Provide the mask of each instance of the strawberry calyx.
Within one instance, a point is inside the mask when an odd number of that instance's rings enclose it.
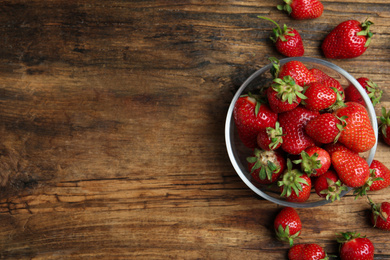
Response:
[[[367,86],[366,87],[368,94],[368,95],[372,102],[374,106],[380,102],[380,100],[382,97],[383,92],[376,83],[370,80],[368,81],[366,81]]]
[[[358,35],[356,36],[367,36],[367,38],[366,42],[364,46],[366,48],[368,47],[371,41],[373,34],[370,30],[370,26],[375,24],[367,19],[361,24],[362,30],[356,34]]]
[[[270,57],[267,59],[269,59],[272,65],[271,69],[270,70],[271,75],[275,78],[279,78],[278,77],[280,70],[280,63],[278,59],[274,57]]]
[[[293,243],[294,239],[299,238],[300,232],[301,231],[296,232],[296,233],[291,235],[289,229],[289,225],[286,225],[286,226],[284,229],[282,225],[279,225],[277,230],[275,230],[276,236],[277,239],[284,242],[288,242],[291,248],[292,245],[293,247]]]
[[[267,135],[270,137],[271,141],[270,145],[269,143],[269,147],[272,151],[273,150],[280,144],[283,143],[283,139],[282,137],[286,134],[283,134],[283,130],[278,121],[277,121],[274,128],[270,127],[267,127],[266,130]]]
[[[320,194],[322,194],[326,195],[326,200],[329,200],[333,202],[336,200],[340,200],[340,195],[342,191],[347,191],[348,189],[349,188],[345,185],[339,180],[338,180],[335,182],[332,180],[328,178],[327,179],[328,188],[321,191]]]
[[[371,210],[373,214],[374,222],[374,228],[376,225],[378,217],[380,217],[385,221],[387,221],[388,215],[387,213],[383,211],[380,203],[378,204],[374,203],[367,195],[368,202],[371,207]]]
[[[302,184],[307,185],[308,185],[308,182],[303,178],[301,177],[305,174],[301,173],[298,169],[292,169],[292,163],[290,159],[287,159],[287,169],[283,175],[283,178],[277,183],[279,187],[283,186],[283,188],[282,192],[280,196],[282,197],[287,196],[285,197],[290,197],[292,193],[293,190],[298,197],[299,192],[303,190]]]
[[[300,153],[301,159],[296,160],[292,161],[296,164],[300,164],[301,166],[302,171],[308,175],[310,177],[311,174],[315,174],[317,169],[320,169],[322,166],[321,162],[318,158],[318,153],[314,153],[314,154],[310,156],[306,151],[303,151]]]
[[[289,76],[284,76],[283,79],[279,78],[275,78],[272,85],[270,86],[274,89],[273,90],[277,92],[277,96],[282,102],[286,102],[286,100],[289,104],[298,103],[298,97],[302,99],[308,99],[305,95],[301,93],[303,91],[303,87],[295,83],[295,81],[292,77],[288,75]]]
[[[336,124],[336,126],[339,131],[339,132],[336,136],[333,142],[335,144],[338,140],[341,135],[342,131],[344,131],[346,126],[347,126],[347,124],[346,120],[348,117],[349,116],[344,116],[340,117],[336,116],[336,117],[340,122],[340,124]]]
[[[250,93],[239,96],[241,97],[247,97],[249,98],[251,102],[255,104],[255,116],[257,117],[260,110],[261,105],[266,103],[267,102],[263,95],[256,95],[249,92]]]
[[[292,11],[291,5],[292,1],[293,0],[284,0],[285,4],[283,5],[277,5],[277,9],[281,11],[285,11],[290,15]]]
[[[274,151],[268,151],[257,149],[255,149],[252,157],[247,157],[247,161],[254,164],[252,168],[251,169],[251,174],[256,170],[260,169],[259,172],[259,178],[262,180],[272,180],[272,176],[274,172],[276,172],[281,169],[280,168],[280,164],[277,159]]]
[[[367,236],[361,236],[360,233],[352,232],[341,232],[336,234],[340,236],[336,238],[337,242],[341,244],[345,243],[357,238],[364,238]]]
[[[390,110],[387,112],[385,107],[382,107],[381,109],[381,113],[382,115],[377,117],[380,119],[380,123],[379,127],[383,135],[383,136],[387,138],[387,135],[386,130],[389,125],[390,127]]]
[[[369,177],[363,186],[360,187],[355,189],[354,190],[353,194],[356,195],[355,198],[356,199],[365,195],[367,195],[367,191],[371,190],[370,189],[370,188],[375,181],[384,181],[384,179],[380,177],[376,177],[375,170],[376,169],[370,169],[370,175]]]
[[[331,88],[336,94],[336,99],[335,103],[334,103],[328,108],[326,109],[329,111],[335,111],[341,108],[346,106],[345,101],[344,103],[345,97],[345,93],[341,91],[340,91],[336,88],[335,87],[331,87]]]
[[[257,16],[258,18],[263,19],[264,19],[271,22],[276,25],[276,28],[273,29],[273,34],[274,32],[275,37],[270,37],[270,39],[274,42],[276,42],[279,37],[281,39],[279,40],[286,42],[287,40],[285,36],[292,36],[296,35],[292,32],[293,29],[286,26],[288,25],[284,24],[282,29],[281,27],[280,27],[278,23],[277,23],[273,20],[269,18],[261,16]]]

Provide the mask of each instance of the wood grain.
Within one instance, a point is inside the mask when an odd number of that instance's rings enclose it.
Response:
[[[260,198],[247,188],[234,171],[227,155],[224,140],[224,126],[227,109],[235,92],[249,75],[266,64],[271,56],[282,58],[274,49],[269,39],[273,25],[256,17],[262,15],[292,26],[301,32],[305,46],[305,56],[323,58],[319,47],[326,34],[340,22],[351,18],[363,21],[368,17],[374,22],[374,39],[365,54],[355,59],[332,61],[356,77],[367,76],[383,88],[384,98],[377,111],[383,106],[390,108],[390,55],[389,51],[390,7],[387,0],[322,1],[326,9],[319,19],[296,22],[275,8],[277,1],[207,1],[199,0],[171,1],[76,1],[72,0],[34,1],[1,1],[0,32],[0,137],[0,258],[8,259],[287,259],[288,246],[276,240],[272,228],[273,218],[281,207]],[[319,243],[331,254],[337,254],[335,233],[350,230],[366,234],[375,244],[376,259],[390,259],[389,234],[371,227],[367,219],[368,204],[363,199],[355,201],[351,194],[340,201],[317,208],[298,210],[303,222],[302,241]],[[390,167],[390,149],[380,142],[376,158]],[[389,200],[388,190],[371,195],[375,201]]]

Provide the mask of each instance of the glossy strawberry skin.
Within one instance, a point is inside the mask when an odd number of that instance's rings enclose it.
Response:
[[[330,168],[331,164],[331,159],[329,153],[325,150],[317,146],[312,146],[307,148],[306,147],[305,152],[310,156],[314,156],[312,155],[316,154],[318,155],[317,160],[319,160],[321,163],[321,167],[317,169],[314,170],[313,173],[311,173],[310,177],[317,177],[325,173]]]
[[[288,259],[291,260],[320,260],[325,259],[326,255],[326,254],[323,248],[317,244],[311,243],[313,244],[299,244],[292,246],[289,250],[288,255]]]
[[[355,188],[363,186],[369,177],[370,173],[368,164],[363,158],[356,154],[347,152],[337,151],[332,154],[331,158],[332,164],[340,179],[344,184],[350,187]]]
[[[373,147],[376,143],[376,139],[374,131],[372,127],[368,113],[364,106],[355,102],[347,102],[345,107],[338,109],[334,114],[340,118],[343,116],[347,116],[346,120],[346,126],[342,132],[340,136],[339,141],[352,151],[359,152],[363,152],[367,151]]]
[[[265,104],[261,104],[258,112],[257,117],[255,112],[256,108],[256,99],[248,96],[242,96],[236,101],[233,113],[235,124],[237,128],[239,136],[242,141],[247,147],[251,148],[255,148],[257,144],[256,138],[259,131],[268,127],[274,127],[277,120],[278,115],[274,112]]]
[[[390,184],[390,172],[389,168],[379,161],[375,159],[374,159],[370,165],[370,169],[374,169],[375,171],[375,178],[383,178],[383,180],[377,180],[373,182],[369,189],[372,191],[383,190],[381,189],[387,188]]]
[[[293,19],[299,20],[308,19],[314,19],[319,17],[322,15],[324,8],[322,3],[318,0],[293,0],[291,1],[285,1],[286,3],[290,3],[291,10],[290,15]],[[280,9],[279,6],[278,9]]]
[[[278,51],[279,52],[284,55],[288,57],[296,57],[303,56],[304,54],[304,47],[302,39],[299,33],[296,29],[292,28],[288,28],[289,32],[293,36],[287,35],[284,36],[285,40],[284,40],[280,37],[278,37],[275,43],[275,46]]]
[[[360,237],[351,240],[342,244],[340,248],[340,256],[342,260],[367,260],[374,259],[374,246],[368,238]]]
[[[317,111],[323,110],[327,108],[328,108],[336,102],[336,92],[330,88],[318,82],[312,82],[307,85],[305,89],[304,94],[307,98],[302,102],[307,109]]]
[[[331,157],[333,153],[337,151],[348,152],[353,153],[358,155],[358,153],[356,152],[354,152],[349,149],[342,144],[337,142],[338,143],[335,143],[325,144],[323,147],[329,154]]]
[[[274,229],[278,239],[282,241],[289,242],[291,246],[294,238],[299,236],[302,228],[302,223],[297,211],[294,208],[290,207],[284,207],[277,215],[275,219],[274,220]],[[280,232],[281,230],[285,231],[287,226],[288,228],[288,232]]]
[[[317,142],[324,144],[328,144],[334,142],[336,138],[340,131],[337,126],[341,122],[336,116],[331,113],[324,113],[309,121],[305,127],[305,131],[307,135],[308,135],[312,138]]]
[[[359,56],[363,54],[367,49],[366,44],[369,37],[362,35],[360,36],[356,34],[364,30],[363,29],[362,25],[359,21],[353,20],[348,20],[341,23],[334,28],[326,37],[323,42],[321,47],[326,58],[339,59],[345,59],[354,58]]]
[[[325,190],[328,190],[329,186],[328,179],[335,183],[339,180],[339,179],[336,173],[332,170],[329,170],[314,180],[314,184],[313,185],[316,192],[318,196],[325,198],[328,195],[326,194],[321,192]]]
[[[311,68],[310,71],[317,82],[319,82],[330,88],[335,88],[341,93],[345,92],[339,81],[332,77],[327,74],[321,70],[320,70],[316,68]],[[342,95],[343,101],[346,95]]]
[[[383,202],[377,205],[382,216],[374,216],[374,214],[375,213],[371,212],[370,217],[371,223],[376,227],[383,230],[390,231],[390,203],[388,202]]]
[[[259,131],[257,138],[257,144],[261,149],[266,150],[276,150],[281,146],[282,142],[282,132],[280,136],[278,136],[276,132],[275,136],[272,136],[272,132],[267,131],[267,129],[266,129]],[[274,129],[270,130],[273,131],[277,131]],[[275,139],[275,143],[274,141],[273,139]]]
[[[286,76],[290,76],[294,79],[296,84],[303,86],[310,83],[315,81],[315,79],[309,70],[302,62],[298,61],[289,61],[281,66],[280,69],[278,76],[280,78],[282,78]]]
[[[357,79],[357,80],[369,96],[373,105],[375,105],[379,102],[382,95],[382,92],[376,84],[367,78],[365,77],[361,77]],[[362,96],[356,87],[352,84],[349,85],[349,86],[345,88],[344,93],[345,91],[345,98],[346,102],[352,101],[360,104],[364,106],[366,105],[364,100]]]
[[[314,140],[310,137],[304,132],[304,128],[309,121],[318,116],[319,116],[319,112],[315,111],[311,111],[307,109],[302,106],[295,107],[295,109],[279,114],[279,122],[284,132],[283,141],[281,146],[283,150],[291,154],[295,154],[296,155],[302,152],[306,148],[315,144]]]
[[[270,87],[266,90],[267,100],[268,98],[269,105],[273,112],[278,113],[280,113],[292,110],[298,106],[301,101],[301,98],[297,97],[297,100],[291,104],[288,103],[288,101],[283,101],[278,98],[278,93],[271,87]]]
[[[285,199],[290,202],[295,202],[300,203],[304,202],[308,200],[311,194],[312,183],[310,177],[309,177],[305,174],[303,174],[301,178],[303,178],[307,183],[307,185],[301,182],[302,190],[297,193],[293,190],[291,191],[291,195],[289,196],[285,196]],[[284,187],[282,186],[280,186],[280,191],[282,192]]]

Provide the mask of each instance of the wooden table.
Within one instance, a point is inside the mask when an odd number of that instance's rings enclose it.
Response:
[[[339,23],[348,19],[363,21],[368,17],[374,22],[372,43],[366,53],[356,59],[332,61],[357,77],[365,76],[376,82],[385,92],[380,106],[390,107],[390,55],[389,51],[390,9],[388,0],[324,0],[325,11],[319,19],[296,22],[274,7],[280,2],[271,0],[229,1],[215,0],[107,1],[1,1],[0,32],[0,107],[0,181],[1,189],[0,212],[0,257],[7,259],[286,259],[289,246],[276,240],[272,226],[273,219],[281,207],[259,197],[244,184],[235,172],[227,155],[224,138],[224,126],[227,109],[235,92],[249,75],[269,62],[268,57],[284,58],[275,51],[269,37],[274,24],[258,19],[258,15],[267,16],[281,24],[285,23],[301,32],[306,49],[305,56],[324,58],[319,47],[327,33]],[[357,231],[370,237],[375,245],[376,259],[390,259],[389,233],[373,228],[367,218],[368,205],[364,199],[355,200],[351,194],[340,201],[317,208],[297,209],[304,223],[300,243],[319,243],[330,254],[337,254],[336,232]],[[380,142],[375,158],[390,167],[389,148]],[[376,202],[390,200],[389,189],[371,195]]]

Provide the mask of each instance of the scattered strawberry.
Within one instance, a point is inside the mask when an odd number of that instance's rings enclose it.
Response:
[[[274,37],[270,37],[272,41],[273,41],[278,52],[286,56],[291,57],[296,57],[304,55],[304,47],[301,36],[297,30],[288,26],[285,23],[282,29],[276,22],[269,18],[258,16],[258,18],[264,19],[273,23],[277,26],[273,29]]]
[[[341,59],[346,59],[358,57],[364,53],[368,47],[370,43],[373,34],[369,31],[370,27],[373,23],[367,20],[365,22],[361,23],[355,20],[348,20],[341,23],[332,30],[326,37],[323,42],[321,47],[326,58]]]
[[[284,157],[280,153],[273,151],[267,151],[258,149],[254,149],[252,156],[247,158],[248,164],[248,168],[250,172],[253,179],[259,183],[264,184],[269,184],[275,182],[284,171],[286,167],[286,161]]]
[[[282,179],[278,181],[278,185],[281,191],[281,197],[285,197],[287,201],[294,202],[304,202],[310,197],[311,187],[311,179],[307,175],[302,173],[297,169],[293,169],[291,160],[287,158],[287,168],[283,174]]]
[[[274,76],[276,76],[280,78],[284,78],[286,76],[290,76],[294,79],[295,83],[301,86],[303,86],[312,82],[315,82],[315,79],[312,74],[309,70],[303,63],[299,61],[294,60],[286,63],[281,66],[279,70],[280,71],[276,70],[277,74],[273,72]],[[275,63],[274,66],[276,66]]]
[[[328,108],[336,102],[337,96],[335,91],[319,82],[312,82],[305,86],[303,93],[306,97],[306,99],[302,101],[302,103],[307,109],[312,110],[318,111],[323,110]]]
[[[342,191],[347,191],[348,189],[340,180],[337,174],[332,170],[329,170],[314,180],[314,187],[316,192],[319,196],[331,201],[340,200],[340,195]]]
[[[364,236],[362,237],[358,234],[351,232],[345,232],[340,234],[341,236],[336,240],[341,244],[340,249],[340,256],[341,260],[370,260],[374,259],[374,245],[369,239]]]
[[[317,146],[310,146],[300,153],[301,159],[293,161],[295,162],[293,163],[300,164],[301,168],[301,170],[305,173],[310,177],[317,177],[325,173],[330,168],[331,164],[331,159],[328,152],[325,150]]]
[[[349,149],[356,152],[362,152],[367,151],[373,147],[376,143],[376,139],[374,131],[372,127],[368,113],[364,106],[355,102],[347,102],[345,107],[343,107],[335,111],[335,115],[340,118],[346,116],[347,118],[345,119],[346,125],[339,138],[338,141],[345,145]]]
[[[301,100],[307,98],[301,93],[303,90],[302,86],[297,85],[291,76],[285,76],[283,79],[279,78],[275,78],[271,86],[266,90],[267,98],[269,105],[273,112],[280,113],[292,110],[300,104]]]
[[[277,8],[282,11],[285,11],[294,19],[300,20],[305,19],[312,19],[320,17],[322,15],[324,8],[322,3],[318,0],[285,0],[283,1],[287,4],[283,5],[278,5]]]
[[[388,112],[387,112],[385,107],[382,107],[381,110],[382,115],[380,117],[379,115],[380,122],[379,127],[382,139],[388,145],[390,145],[390,111]]]
[[[274,150],[278,149],[281,145],[283,141],[283,131],[281,127],[280,126],[279,122],[276,122],[275,127],[267,127],[266,129],[262,130],[258,133],[257,139],[257,143],[260,148],[264,150]]]
[[[372,183],[369,186],[369,190],[374,191],[381,190],[388,187],[390,184],[390,169],[387,167],[381,162],[375,159],[371,162],[370,167],[370,169],[373,173],[372,179]],[[376,178],[380,178],[383,180],[375,180],[373,179],[378,179]]]
[[[301,244],[293,245],[289,250],[288,255],[288,259],[291,260],[328,260],[329,258],[322,247],[317,244],[311,243],[313,244]]]
[[[331,113],[324,113],[308,122],[305,127],[305,131],[307,135],[314,139],[316,142],[324,144],[335,143],[338,139],[344,129],[345,123],[345,117],[341,118],[337,118],[336,116]]]
[[[356,154],[348,152],[341,151],[337,151],[332,154],[331,158],[332,164],[340,179],[344,184],[350,187],[355,188],[363,186],[369,177],[370,173],[369,166],[367,162],[363,158]]]
[[[274,127],[277,120],[278,115],[270,109],[268,105],[260,103],[255,95],[244,95],[239,98],[235,104],[233,114],[235,122],[238,132],[240,138],[245,145],[250,148],[255,148],[257,145],[257,136],[259,131],[268,127]]]
[[[379,88],[377,84],[367,78],[363,77],[361,77],[357,79],[357,80],[364,89],[370,98],[371,101],[374,106],[379,103],[382,96],[383,91]],[[356,87],[352,84],[349,85],[349,86],[345,88],[344,93],[345,91],[345,100],[346,102],[351,101],[359,103],[363,105],[364,106],[366,105],[364,100],[362,96]]]
[[[290,207],[285,207],[278,213],[274,221],[274,228],[276,235],[277,239],[284,242],[288,242],[292,247],[294,239],[298,238],[301,232],[302,224],[299,216],[297,212],[294,208]]]
[[[379,204],[374,204],[370,198],[368,198],[371,209],[370,219],[372,224],[376,227],[383,230],[390,231],[390,203],[388,202],[383,202]]]
[[[302,106],[295,107],[295,109],[279,114],[279,122],[284,131],[283,142],[281,148],[288,153],[297,155],[302,152],[306,148],[315,144],[312,138],[307,135],[304,131],[304,129],[307,123],[314,118],[320,115],[317,111],[311,111],[307,109]]]

